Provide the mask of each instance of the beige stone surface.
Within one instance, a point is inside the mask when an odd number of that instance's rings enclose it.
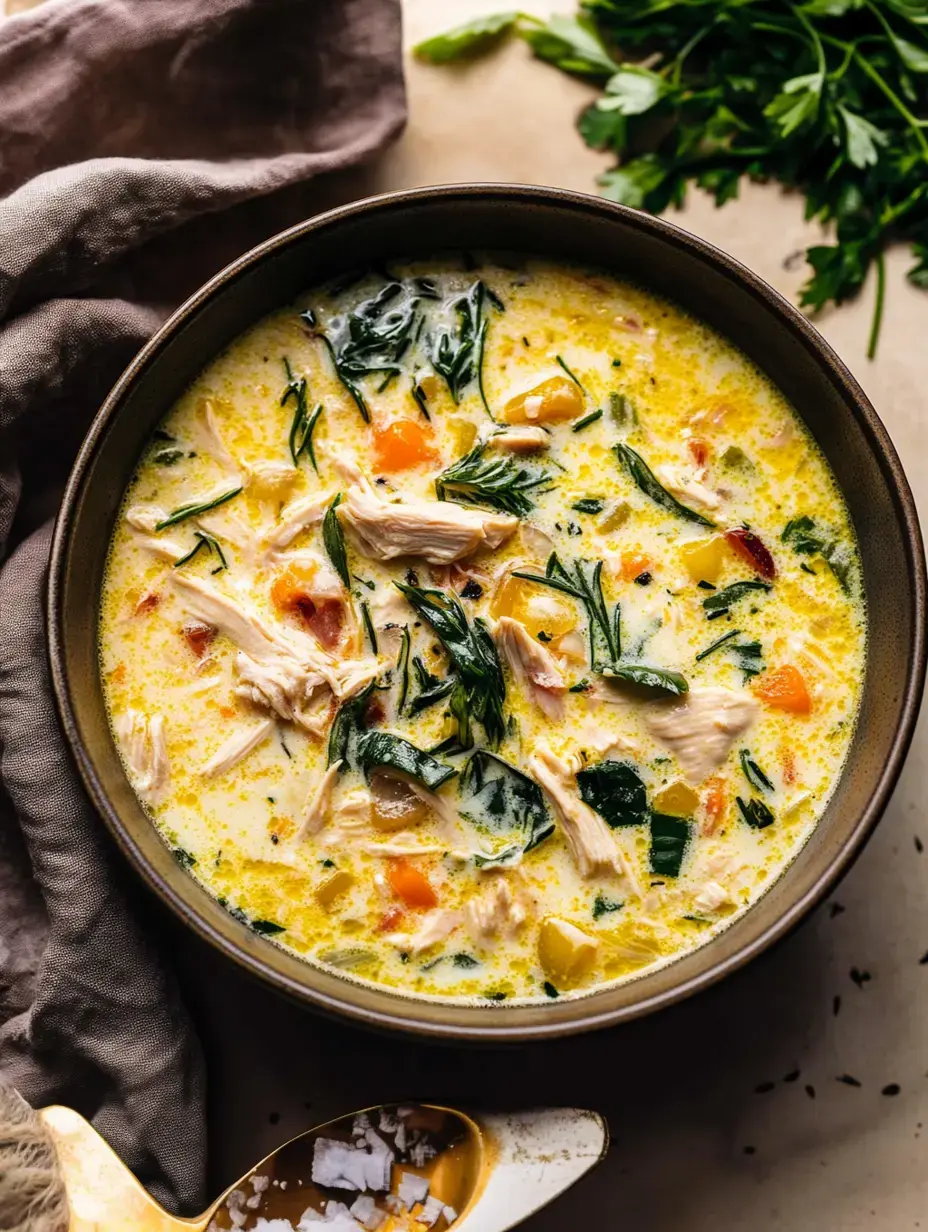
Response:
[[[830,901],[778,949],[715,989],[664,1015],[618,1030],[552,1045],[507,1051],[440,1048],[367,1034],[310,1015],[253,985],[176,925],[171,925],[210,1061],[212,1185],[216,1191],[277,1142],[316,1121],[375,1101],[409,1098],[508,1107],[553,1103],[595,1106],[609,1117],[614,1143],[603,1165],[570,1195],[525,1225],[538,1232],[574,1227],[659,1232],[893,1232],[928,1225],[928,967],[918,961],[928,949],[928,856],[917,849],[916,838],[928,839],[924,790],[928,737],[922,724],[897,793],[873,841]],[[410,125],[399,145],[350,185],[354,194],[419,184],[471,180],[536,182],[589,190],[604,160],[584,148],[571,123],[589,92],[513,46],[478,64],[443,70],[409,64]],[[924,512],[928,490],[924,404],[928,375],[928,297],[905,284],[906,252],[890,253],[884,338],[876,363],[864,359],[872,286],[856,305],[828,313],[817,323],[867,389],[896,443]],[[787,295],[794,295],[804,274],[783,261],[808,239],[799,201],[772,188],[750,187],[722,212],[698,197],[676,221],[736,255]],[[409,43],[468,16],[503,6],[487,0],[405,0]],[[836,1080],[849,1073],[860,1087]],[[898,1095],[880,1093],[898,1083]]]

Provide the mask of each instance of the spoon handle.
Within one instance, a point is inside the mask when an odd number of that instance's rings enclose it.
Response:
[[[205,1216],[188,1221],[169,1214],[154,1200],[106,1142],[83,1117],[73,1110],[60,1106],[50,1106],[39,1114],[55,1144],[68,1198],[71,1214],[69,1232],[203,1232],[207,1223]]]

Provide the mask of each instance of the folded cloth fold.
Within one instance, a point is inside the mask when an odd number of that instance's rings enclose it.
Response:
[[[100,400],[135,350],[197,282],[266,235],[312,212],[316,177],[353,166],[379,150],[400,131],[405,117],[398,0],[49,0],[47,6],[0,22],[0,561],[0,835],[0,1069],[34,1105],[65,1102],[87,1116],[161,1201],[172,1208],[201,1209],[205,1198],[204,1069],[199,1047],[166,962],[136,911],[138,891],[120,863],[76,777],[55,713],[49,681],[42,605],[52,517],[68,468]]]

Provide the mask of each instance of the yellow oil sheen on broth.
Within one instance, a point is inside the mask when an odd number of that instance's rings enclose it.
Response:
[[[731,346],[671,305],[604,275],[538,262],[465,264],[451,259],[402,266],[317,290],[258,324],[209,365],[171,411],[144,452],[114,533],[100,619],[101,669],[113,726],[131,782],[179,861],[244,923],[311,961],[411,994],[510,1002],[573,995],[641,973],[703,944],[760,896],[802,845],[834,789],[853,731],[864,667],[865,628],[856,545],[845,507],[822,455],[781,395]]]

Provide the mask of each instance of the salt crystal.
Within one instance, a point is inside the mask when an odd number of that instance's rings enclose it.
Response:
[[[416,1216],[417,1222],[424,1224],[427,1228],[431,1228],[445,1209],[443,1202],[434,1195],[430,1195],[426,1201],[423,1208]]]
[[[250,1177],[250,1182],[256,1194],[262,1194],[267,1190],[270,1184],[270,1177],[259,1175]]]
[[[418,1203],[424,1202],[429,1192],[429,1181],[411,1172],[402,1172],[397,1191],[399,1196],[409,1208]]]
[[[377,1205],[372,1197],[368,1195],[361,1195],[355,1200],[350,1208],[350,1213],[368,1229],[372,1232],[380,1226],[386,1218],[386,1214]]]

